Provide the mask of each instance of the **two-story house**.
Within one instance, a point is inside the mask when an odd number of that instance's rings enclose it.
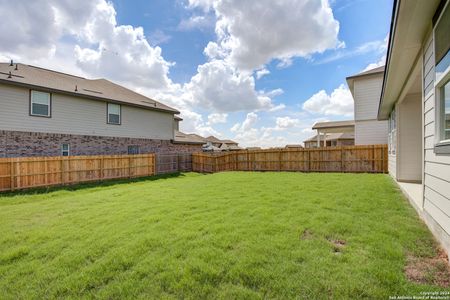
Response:
[[[173,143],[175,128],[174,116],[179,113],[177,110],[105,79],[89,79],[24,64],[16,64],[12,63],[0,63],[0,157],[78,155],[127,154],[170,152],[186,152],[201,151],[201,145]]]

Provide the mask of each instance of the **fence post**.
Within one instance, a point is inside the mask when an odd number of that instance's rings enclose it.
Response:
[[[344,172],[344,146],[339,147],[342,149],[340,149],[341,151],[341,172]]]
[[[281,163],[282,151],[280,148],[278,155],[279,153],[278,158],[279,163],[278,166],[278,171],[281,171]]]
[[[310,172],[311,170],[311,160],[310,149],[307,150],[308,156],[307,163],[308,163],[307,167],[308,165],[307,171]]]
[[[371,159],[372,173],[375,173],[375,145],[372,145],[371,154]]]
[[[60,178],[61,184],[64,184],[64,157],[60,157],[60,174],[61,174]]]
[[[131,158],[130,154],[128,158],[128,162],[129,166],[128,164],[128,170],[129,172],[128,177],[131,178]]]
[[[15,174],[13,158],[11,158],[10,165],[10,189],[13,191],[15,188]]]
[[[104,175],[103,169],[104,167],[103,156],[101,156],[100,159],[100,179],[103,179]]]
[[[248,152],[246,152],[247,162],[247,171],[250,171],[250,167],[249,154],[249,150],[245,150]]]

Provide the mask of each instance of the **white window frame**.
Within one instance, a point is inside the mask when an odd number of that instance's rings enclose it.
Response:
[[[121,115],[122,108],[120,104],[112,103],[107,103],[107,124],[116,125],[121,125],[121,120],[122,122]],[[119,121],[118,123],[114,122],[111,122],[110,117],[110,115],[117,115],[115,114],[110,114],[110,106],[113,105],[120,107],[119,108],[119,112],[118,117],[119,115]]]
[[[52,100],[52,94],[48,92],[41,91],[35,90],[30,90],[30,116],[45,117],[50,118],[51,116],[51,110],[52,104],[51,106]],[[33,110],[33,104],[47,105],[48,107],[48,112],[46,115],[44,114],[35,113]],[[47,94],[48,96],[48,104],[44,104],[35,102],[33,95],[38,94]]]
[[[446,70],[439,75],[439,79],[435,71],[434,85],[435,105],[435,146],[435,152],[438,154],[450,154],[450,139],[445,139],[444,136],[445,109],[444,104],[445,106],[442,89],[446,83],[450,82],[450,65]],[[445,7],[442,9],[441,14],[438,19],[433,29],[433,51],[435,54],[435,30],[439,23],[441,18],[444,13],[446,9],[450,9],[448,2]],[[436,60],[434,63],[434,68],[436,68]]]
[[[70,144],[68,143],[65,143],[61,144],[61,156],[70,156]],[[64,149],[64,146],[67,145],[67,150]],[[66,153],[67,153],[67,155],[63,155]]]

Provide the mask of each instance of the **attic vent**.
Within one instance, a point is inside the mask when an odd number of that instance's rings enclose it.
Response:
[[[153,105],[154,107],[158,106],[156,104],[156,102],[145,101],[141,101],[141,102]]]
[[[85,91],[98,94],[104,94],[101,92],[88,89],[82,89]]]

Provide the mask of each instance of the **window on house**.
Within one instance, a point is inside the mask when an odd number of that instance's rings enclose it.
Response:
[[[50,93],[43,92],[31,90],[30,93],[30,114],[34,116],[50,117],[51,115],[51,97]]]
[[[436,140],[437,144],[435,149],[437,153],[450,153],[450,36],[448,33],[448,28],[450,28],[450,5],[447,3],[434,26],[434,34],[435,66],[435,79],[436,115],[437,119],[436,134]]]
[[[110,124],[120,125],[121,123],[121,106],[118,104],[108,103],[107,106],[107,123]]]
[[[61,155],[64,156],[69,156],[70,154],[70,145],[68,144],[62,144],[61,147]]]
[[[128,147],[128,154],[130,155],[139,154],[139,146],[137,145],[131,145],[129,146]]]
[[[437,21],[434,28],[434,42],[436,69],[436,81],[439,81],[449,71],[450,67],[450,35],[448,31],[450,27],[450,5],[447,3]]]
[[[441,141],[450,141],[450,80],[449,80],[440,88],[441,104],[441,129],[442,127],[441,134]]]

